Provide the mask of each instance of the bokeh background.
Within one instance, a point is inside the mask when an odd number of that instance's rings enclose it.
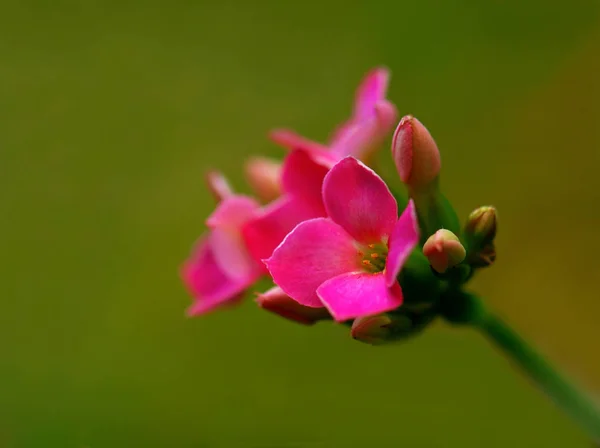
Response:
[[[283,155],[265,136],[270,127],[289,126],[320,141],[350,113],[353,91],[366,70],[380,64],[394,71],[390,95],[402,114],[414,113],[431,129],[443,153],[443,186],[463,217],[477,205],[496,204],[501,214],[497,265],[479,276],[473,285],[504,317],[590,392],[600,397],[599,263],[600,188],[600,4],[595,0],[536,0],[304,1],[23,1],[6,0],[0,8],[0,448],[9,447],[439,447],[590,447],[585,436],[476,333],[439,324],[408,344],[376,349],[351,340],[344,328],[324,323],[308,329],[259,310],[250,299],[239,308],[192,320],[183,315],[190,301],[177,272],[214,205],[202,181],[208,167],[222,168],[240,191],[248,191],[241,174],[244,159],[251,154]]]

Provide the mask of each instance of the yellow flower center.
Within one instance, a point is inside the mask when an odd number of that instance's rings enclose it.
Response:
[[[358,251],[360,261],[363,267],[367,272],[374,273],[378,273],[384,271],[388,252],[387,244],[381,243],[376,243],[361,247]]]

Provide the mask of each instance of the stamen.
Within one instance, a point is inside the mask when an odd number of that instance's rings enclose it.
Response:
[[[371,259],[372,258],[374,259],[379,258],[380,255],[377,253],[371,253],[370,257],[371,255]]]
[[[374,244],[370,244],[367,246],[371,249],[375,249],[376,245]]]
[[[366,266],[372,267],[372,263],[368,260],[362,260],[362,263]]]

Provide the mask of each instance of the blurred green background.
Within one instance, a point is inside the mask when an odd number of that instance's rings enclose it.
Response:
[[[349,1],[290,2],[280,1],[4,1],[0,7],[0,298],[0,448],[9,447],[461,447],[590,447],[584,435],[475,333],[438,324],[412,343],[378,349],[352,341],[344,328],[324,323],[308,329],[259,310],[249,299],[241,308],[191,320],[183,315],[190,300],[179,280],[178,269],[214,205],[202,181],[206,168],[220,167],[241,191],[247,191],[241,175],[243,160],[250,154],[282,155],[265,137],[270,127],[289,126],[320,140],[349,115],[354,89],[366,70],[383,63],[393,71],[390,95],[402,114],[413,113],[430,128],[443,153],[443,187],[463,217],[477,205],[496,204],[501,215],[497,265],[477,278],[473,287],[552,360],[600,398],[599,264],[600,188],[600,4],[597,0],[547,1],[487,0]]]

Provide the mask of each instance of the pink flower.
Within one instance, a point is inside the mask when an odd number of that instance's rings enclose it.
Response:
[[[338,160],[348,155],[364,160],[368,158],[376,148],[380,146],[386,136],[393,128],[397,120],[397,112],[395,106],[386,99],[387,88],[389,83],[389,71],[384,68],[377,68],[368,73],[357,89],[352,117],[345,123],[340,126],[326,145],[314,142],[286,129],[276,129],[269,134],[273,141],[289,149],[296,149],[300,148],[310,151],[329,151]]]
[[[226,188],[214,188],[225,185],[223,176],[213,174],[213,179],[209,179],[209,184],[223,199],[206,222],[210,230],[201,237],[189,259],[185,262],[181,272],[184,282],[194,298],[194,303],[188,310],[188,315],[197,315],[209,312],[220,306],[237,302],[246,289],[255,282],[264,271],[263,267],[252,258],[244,243],[241,232],[242,226],[258,213],[260,205],[251,198],[230,193]]]
[[[337,321],[381,313],[395,309],[402,304],[403,298],[397,276],[406,259],[418,243],[419,235],[417,220],[412,200],[399,219],[397,203],[386,185],[378,175],[353,157],[346,157],[335,165],[324,178],[322,196],[328,218],[316,218],[301,223],[287,236],[265,263],[275,282],[284,292],[302,305],[317,308],[325,306]]]
[[[309,151],[298,148],[287,155],[282,168],[281,181],[283,195],[263,208],[244,224],[242,231],[247,248],[257,262],[262,264],[261,260],[270,257],[273,251],[296,225],[303,221],[313,218],[327,216],[321,194],[323,180],[326,174],[333,165],[334,161],[330,154],[320,151]]]

